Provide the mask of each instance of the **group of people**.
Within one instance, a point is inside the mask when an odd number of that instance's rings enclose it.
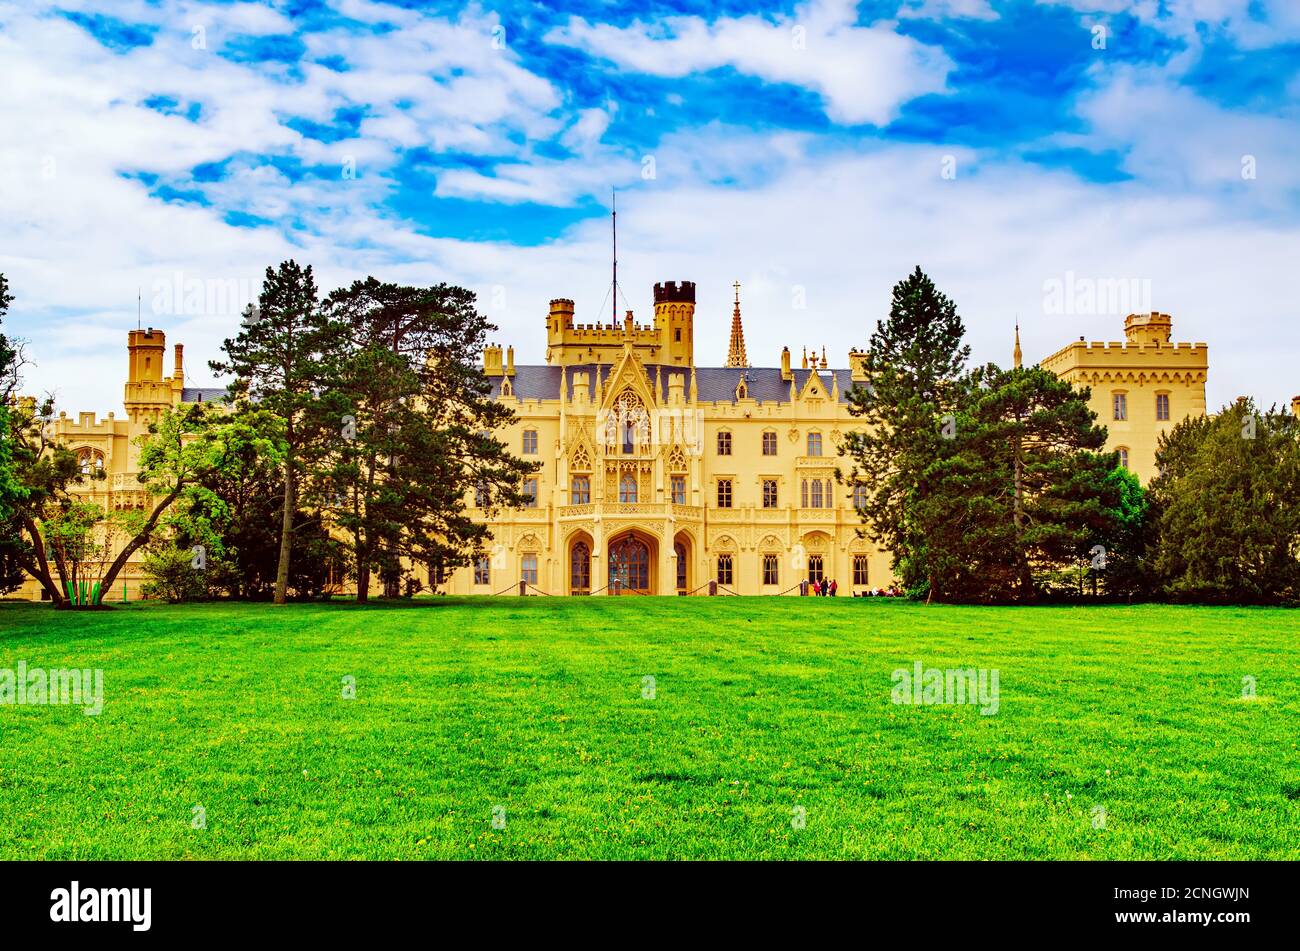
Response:
[[[856,592],[852,593],[854,597],[900,597],[904,596],[904,591],[895,585],[888,588],[881,588],[869,589],[859,594]]]
[[[809,589],[811,594],[819,596],[836,596],[838,589],[837,580],[823,578],[809,582]],[[860,593],[856,591],[851,592],[851,597],[904,597],[904,591],[895,585],[887,588],[883,587],[865,590]]]

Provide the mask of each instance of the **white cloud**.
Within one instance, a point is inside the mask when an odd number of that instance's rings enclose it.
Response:
[[[865,27],[856,25],[856,5],[848,0],[810,0],[791,15],[766,18],[755,15],[719,18],[711,23],[697,17],[668,17],[652,25],[639,22],[627,27],[593,24],[574,16],[565,27],[549,32],[547,42],[573,46],[625,69],[657,76],[676,77],[727,66],[769,82],[790,83],[813,90],[824,100],[827,114],[837,122],[887,124],[904,103],[920,95],[943,91],[952,64],[942,51],[896,33],[888,22]]]

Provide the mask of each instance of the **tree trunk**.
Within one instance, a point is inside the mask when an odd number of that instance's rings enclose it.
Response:
[[[45,552],[44,542],[39,530],[34,521],[30,516],[23,514],[22,519],[23,523],[31,538],[35,557],[35,565],[36,571],[31,572],[41,585],[44,590],[49,594],[53,605],[57,609],[65,606],[65,596],[53,582]]]
[[[357,584],[356,599],[357,603],[366,603],[368,599],[368,593],[370,578],[370,558],[369,545],[360,542],[357,547]]]
[[[162,514],[182,492],[185,482],[179,481],[176,487],[155,508],[144,526],[121,551],[103,577],[100,585],[101,599],[108,594],[117,576],[132,554],[148,541]]]
[[[284,498],[281,533],[281,540],[273,604],[282,605],[286,603],[289,577],[293,530],[293,519],[296,497],[295,474],[291,447],[285,459],[285,475]]]
[[[1018,431],[1014,439],[1013,453],[1014,471],[1014,497],[1013,520],[1015,529],[1016,549],[1016,556],[1019,561],[1021,597],[1031,601],[1034,594],[1032,574],[1024,549],[1023,534],[1025,519],[1023,495],[1024,497],[1022,448],[1020,435]]]

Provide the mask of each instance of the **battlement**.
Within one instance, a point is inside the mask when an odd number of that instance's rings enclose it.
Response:
[[[654,300],[655,304],[673,302],[694,304],[696,300],[696,286],[694,282],[686,281],[677,282],[672,281],[658,283],[654,284]]]

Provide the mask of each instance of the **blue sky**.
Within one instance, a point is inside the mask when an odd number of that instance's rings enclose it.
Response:
[[[826,348],[838,365],[885,311],[890,285],[919,263],[959,302],[978,358],[1006,361],[1011,326],[1018,317],[1031,359],[1078,338],[1116,340],[1125,308],[1173,312],[1176,337],[1212,344],[1211,403],[1249,391],[1269,403],[1300,392],[1295,366],[1300,235],[1300,6],[1285,0],[895,0],[780,3],[384,3],[359,0],[218,3],[196,0],[0,3],[0,114],[17,134],[0,143],[0,198],[6,206],[0,262],[18,297],[9,328],[31,340],[34,387],[57,391],[66,409],[117,409],[124,335],[142,294],[144,319],[186,343],[192,385],[212,383],[204,363],[239,322],[230,287],[255,293],[261,270],[289,255],[316,265],[325,289],[365,275],[472,286],[523,361],[540,361],[546,300],[572,296],[583,320],[607,317],[609,191],[618,189],[624,303],[648,319],[652,281],[690,278],[701,288],[697,361],[716,364],[725,353],[731,281],[741,280],[751,360],[775,365],[781,346]],[[1143,288],[1135,305],[1052,313],[1044,288],[1067,279]]]

